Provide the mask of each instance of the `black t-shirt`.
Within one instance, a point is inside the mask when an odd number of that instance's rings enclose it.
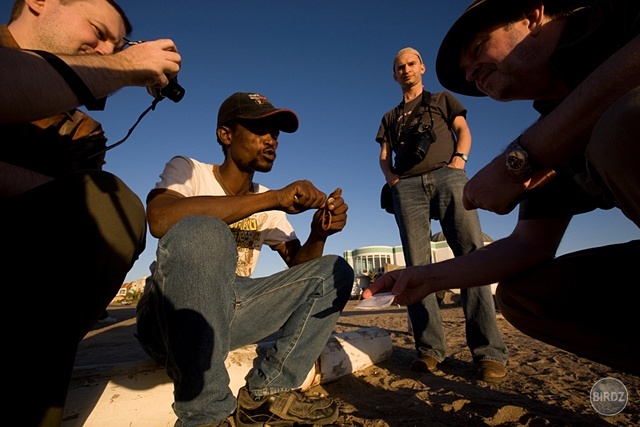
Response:
[[[454,95],[447,91],[431,93],[425,91],[422,95],[406,104],[402,102],[383,116],[376,138],[377,143],[384,141],[389,142],[395,154],[393,169],[402,177],[414,176],[440,168],[449,164],[456,149],[457,141],[454,133],[451,128],[454,120],[458,115],[466,118],[467,109]],[[414,151],[416,142],[416,136],[410,136],[417,126],[424,125],[432,127],[436,139],[430,143],[425,157],[420,163],[410,164],[403,168],[403,160],[407,151]],[[415,114],[411,114],[416,107],[418,109]]]

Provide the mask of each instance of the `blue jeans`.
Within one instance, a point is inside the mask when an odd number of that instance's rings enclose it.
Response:
[[[444,235],[455,256],[460,256],[484,246],[478,214],[476,210],[466,210],[462,203],[463,188],[468,180],[465,170],[444,167],[421,175],[402,179],[392,187],[395,215],[401,238],[406,265],[425,265],[431,263],[431,219],[439,220]],[[461,290],[462,305],[466,321],[466,337],[474,362],[485,360],[493,360],[506,363],[508,356],[506,348],[497,325],[494,302],[490,285]],[[429,355],[441,362],[446,358],[445,340],[436,294],[430,294],[420,302],[409,305],[408,310],[413,330],[418,357]]]
[[[229,351],[251,344],[279,331],[282,333],[264,358],[260,358],[246,377],[248,389],[256,396],[272,394],[297,388],[301,385],[325,346],[350,295],[354,277],[353,269],[339,256],[327,255],[264,278],[236,277],[237,248],[228,225],[215,217],[193,216],[182,219],[159,241],[149,303],[138,318],[138,339],[150,355],[165,365],[168,374],[174,382],[174,410],[184,427],[220,422],[236,409],[236,400],[228,386],[230,379],[224,363]]]

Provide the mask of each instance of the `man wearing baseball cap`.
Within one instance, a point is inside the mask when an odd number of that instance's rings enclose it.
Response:
[[[348,208],[338,188],[328,196],[306,180],[296,181],[279,190],[271,190],[253,181],[255,172],[269,172],[275,162],[280,132],[294,133],[298,128],[298,117],[292,110],[276,108],[263,94],[239,91],[227,98],[219,108],[216,136],[225,156],[222,164],[208,164],[183,156],[176,156],[169,161],[147,198],[147,217],[152,235],[159,239],[154,271],[137,308],[137,336],[147,353],[165,366],[174,383],[174,409],[178,426],[235,426],[314,424],[332,424],[338,416],[338,405],[330,398],[305,396],[298,391],[324,347],[350,295],[354,277],[353,270],[345,260],[335,255],[322,255],[326,239],[345,228]],[[254,343],[277,332],[281,333],[266,355],[256,360],[236,398],[229,388],[229,376],[224,363],[229,351]],[[269,277],[251,278],[263,244],[279,253],[288,268]],[[308,240],[302,245],[287,218],[287,214],[297,214],[315,208]]]
[[[473,253],[444,262],[392,273],[376,281],[362,297],[393,289],[398,303],[409,304],[441,289],[471,287],[499,281],[496,297],[503,316],[521,331],[537,339],[624,372],[640,375],[640,343],[632,337],[637,335],[636,299],[622,298],[610,305],[605,296],[615,288],[625,294],[633,268],[640,259],[640,240],[633,240],[556,256],[557,249],[573,216],[599,209],[618,209],[640,228],[640,137],[640,1],[630,0],[475,0],[462,14],[443,39],[436,61],[436,72],[443,87],[468,96],[488,96],[498,101],[531,100],[541,117],[467,183],[464,193],[465,208],[481,208],[504,215],[519,205],[518,222],[511,235]]]

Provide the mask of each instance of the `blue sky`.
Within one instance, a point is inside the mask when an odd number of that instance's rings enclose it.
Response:
[[[107,154],[105,169],[119,175],[144,201],[168,160],[177,153],[211,163],[222,163],[222,152],[214,137],[218,105],[229,95],[237,91],[260,92],[277,106],[294,110],[300,118],[300,128],[295,134],[281,134],[277,160],[271,172],[256,175],[255,180],[275,190],[299,179],[308,179],[327,194],[339,186],[349,207],[347,227],[328,239],[324,252],[342,255],[344,251],[371,245],[401,245],[394,218],[379,208],[379,195],[384,179],[378,165],[379,146],[374,140],[382,115],[402,100],[399,86],[392,78],[392,60],[399,49],[410,46],[420,50],[427,68],[424,78],[425,87],[432,92],[443,90],[435,75],[434,64],[439,44],[451,24],[472,1],[468,0],[449,0],[445,2],[341,1],[246,0],[178,2],[165,0],[148,1],[120,1],[133,24],[132,40],[174,39],[183,58],[183,67],[177,79],[187,92],[179,104],[165,99],[144,117],[127,141]],[[468,109],[468,120],[474,140],[466,170],[471,177],[538,117],[528,102],[499,103],[489,99],[456,95]],[[639,238],[639,230],[617,210],[595,212],[575,217],[560,246],[560,254],[584,248]],[[111,144],[121,140],[152,100],[144,88],[125,88],[109,97],[105,111],[91,114],[102,123]],[[482,229],[495,240],[510,234],[516,222],[516,211],[503,217],[480,210]],[[154,260],[157,240],[149,235],[146,249],[127,276],[126,282],[148,275],[148,266]],[[262,276],[284,269],[284,263],[273,251],[264,248],[255,275]],[[312,211],[289,218],[302,242],[308,237]],[[10,2],[5,3],[3,19],[7,23]],[[437,222],[432,223],[434,232],[441,230]]]

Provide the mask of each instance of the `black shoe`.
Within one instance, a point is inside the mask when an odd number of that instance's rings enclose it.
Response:
[[[292,426],[297,423],[302,424],[327,425],[335,422],[339,414],[338,406],[332,399],[319,397],[310,397],[296,391],[289,391],[262,397],[256,400],[244,386],[238,391],[238,405],[235,417],[235,423],[237,427],[259,427]]]

